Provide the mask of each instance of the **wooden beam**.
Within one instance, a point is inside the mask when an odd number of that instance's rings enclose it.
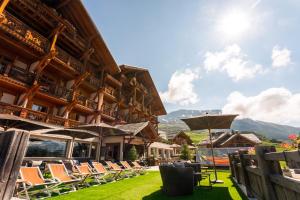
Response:
[[[40,85],[36,83],[32,86],[32,87],[28,89],[26,93],[20,101],[19,100],[19,105],[25,108],[26,108],[28,102],[32,100],[35,95],[39,90],[40,89]]]
[[[95,52],[94,48],[89,48],[88,50],[84,52],[85,53],[81,56],[80,60],[88,60],[93,53]]]
[[[66,0],[62,1],[57,5],[54,7],[57,9],[59,9],[65,6],[72,1],[70,0]]]
[[[2,2],[0,6],[0,15],[4,14],[3,13],[3,12],[8,4],[10,0],[2,0]]]
[[[45,68],[51,61],[53,59],[54,59],[57,54],[58,53],[54,50],[55,51],[50,51],[49,53],[42,57],[42,58],[37,66],[35,70],[36,76],[36,80],[38,79],[41,73]]]
[[[72,87],[73,90],[75,91],[80,85],[90,74],[89,72],[86,72],[82,74],[74,81],[74,83]]]
[[[68,118],[68,115],[75,106],[77,104],[77,100],[75,99],[71,101],[65,108],[63,112],[63,117]]]
[[[56,51],[56,48],[55,47],[58,37],[63,31],[66,27],[64,27],[66,26],[62,24],[58,24],[60,25],[55,29],[51,35],[51,36],[54,35],[53,39],[52,40],[50,48],[50,52],[52,51]]]

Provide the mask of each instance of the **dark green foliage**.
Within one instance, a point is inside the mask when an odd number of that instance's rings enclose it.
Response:
[[[182,147],[180,158],[184,160],[190,160],[191,158],[191,154],[187,144],[184,144]]]
[[[135,146],[132,146],[128,153],[127,158],[128,160],[133,161],[137,160],[137,152]]]

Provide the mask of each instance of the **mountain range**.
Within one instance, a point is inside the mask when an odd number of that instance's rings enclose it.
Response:
[[[238,119],[234,121],[231,128],[235,130],[244,131],[251,131],[263,136],[269,139],[287,140],[289,134],[294,133],[300,133],[300,127],[295,127],[267,122],[259,121],[248,118],[243,119]],[[171,112],[164,116],[159,117],[159,130],[164,131],[168,134],[173,134],[182,130],[189,130],[186,124],[179,119],[185,118],[202,115],[207,113],[212,114],[218,114],[222,113],[221,110],[215,110],[179,110]]]

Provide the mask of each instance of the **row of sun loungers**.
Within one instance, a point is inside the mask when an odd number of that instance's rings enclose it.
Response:
[[[45,172],[46,175],[51,175],[51,178],[45,179],[39,167],[21,167],[20,172],[20,178],[17,182],[17,187],[16,189],[18,198],[24,198],[29,199],[33,196],[39,194],[45,194],[49,198],[53,192],[60,194],[62,194],[61,190],[66,190],[69,192],[75,191],[81,187],[89,187],[91,182],[98,184],[106,183],[107,181],[106,177],[110,175],[110,180],[115,181],[123,178],[127,178],[141,174],[144,170],[144,168],[136,162],[132,162],[132,166],[126,161],[121,161],[120,163],[122,167],[117,164],[110,161],[106,161],[107,168],[102,163],[96,162],[92,162],[91,165],[86,162],[80,163],[80,165],[75,165],[70,162],[58,164],[48,163]]]

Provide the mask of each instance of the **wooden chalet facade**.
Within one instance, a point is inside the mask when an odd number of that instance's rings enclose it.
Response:
[[[212,141],[214,149],[215,148],[226,148],[245,147],[253,147],[256,145],[261,143],[261,141],[254,133],[248,132],[237,132],[234,131],[230,132],[221,132],[214,134],[213,135]],[[202,146],[200,147],[205,147],[209,148],[211,145],[209,139],[207,139],[198,145]]]
[[[62,127],[77,127],[78,125],[104,122],[111,125],[145,122],[149,122],[143,133],[148,143],[153,142],[158,135],[157,130],[158,121],[156,116],[167,114],[165,110],[148,70],[125,65],[118,66],[106,45],[103,39],[80,0],[0,0],[0,113],[12,114],[23,118],[47,123]],[[37,138],[44,140],[52,139],[56,141],[52,143],[54,150],[50,156],[46,154],[41,156],[51,157],[59,151],[59,157],[95,157],[100,148],[97,140],[78,140],[74,146],[79,149],[76,155],[70,151],[66,152],[70,145],[69,138],[42,136],[37,134],[31,142],[34,145],[38,145]],[[123,159],[122,153],[125,149],[124,144],[135,141],[122,135],[122,141],[104,138],[101,145],[118,149],[119,155],[113,159]],[[111,144],[119,144],[118,148]]]
[[[191,139],[184,131],[180,131],[179,133],[175,134],[169,134],[167,137],[170,142],[176,144],[181,145],[185,144],[190,145],[194,145],[191,143],[193,143]]]

